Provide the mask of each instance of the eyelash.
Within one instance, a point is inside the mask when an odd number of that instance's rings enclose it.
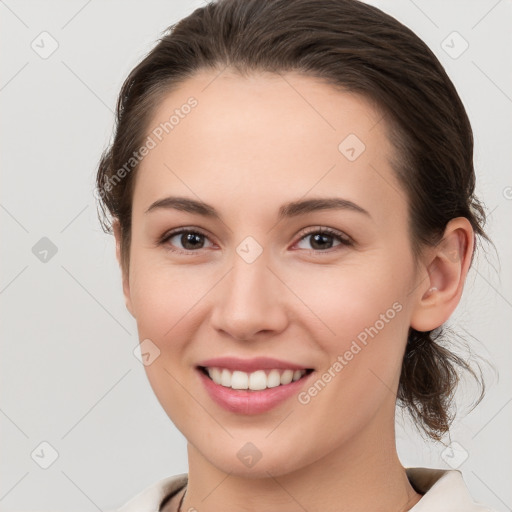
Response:
[[[348,235],[328,227],[316,227],[302,234],[298,241],[295,245],[304,239],[314,234],[329,235],[336,239],[341,243],[337,246],[324,250],[310,249],[309,252],[318,255],[325,253],[330,253],[338,247],[341,246],[353,246],[354,242]],[[158,240],[157,245],[161,246],[167,243],[172,238],[177,235],[184,234],[197,234],[208,238],[208,236],[200,230],[196,228],[179,228],[179,229],[166,233]],[[174,253],[193,256],[195,252],[196,254],[201,250],[186,250],[176,249],[169,246],[169,250]]]

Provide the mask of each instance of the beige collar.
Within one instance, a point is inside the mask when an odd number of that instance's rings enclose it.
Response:
[[[420,501],[409,512],[493,512],[492,510],[474,502],[465,484],[460,471],[413,467],[406,469],[406,473],[411,483],[417,492],[424,494]],[[164,478],[144,489],[119,508],[106,512],[160,512],[160,507],[165,498],[171,494],[175,494],[188,483],[188,473],[183,473]]]

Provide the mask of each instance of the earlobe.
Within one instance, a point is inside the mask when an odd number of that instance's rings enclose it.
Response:
[[[416,300],[410,326],[417,331],[430,331],[440,326],[447,321],[460,301],[465,281],[471,262],[474,246],[474,232],[468,219],[461,216],[450,221],[447,225],[441,243],[427,250],[428,256],[426,267],[427,275],[417,289]]]
[[[112,224],[115,239],[116,249],[116,258],[121,269],[122,281],[123,294],[125,299],[125,304],[127,309],[135,319],[135,316],[132,309],[130,289],[129,281],[129,277],[124,270],[122,262],[122,256],[121,252],[122,244],[122,232],[120,223],[118,219],[115,219]]]

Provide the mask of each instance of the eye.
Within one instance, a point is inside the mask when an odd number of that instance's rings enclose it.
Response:
[[[322,227],[317,227],[310,230],[305,234],[303,235],[298,243],[299,244],[308,239],[313,251],[325,252],[333,247],[333,239],[340,241],[334,247],[341,245],[345,246],[349,246],[353,245],[352,239],[346,235],[330,228]],[[309,249],[306,247],[299,247],[305,249]]]
[[[196,229],[190,229],[182,228],[166,233],[158,240],[158,245],[164,245],[168,246],[169,250],[176,253],[189,255],[201,249],[205,249],[204,242],[209,240],[208,236]],[[326,227],[316,227],[303,234],[296,246],[309,239],[313,252],[326,252],[333,247],[342,246],[349,246],[353,245],[352,239],[343,233]],[[338,244],[333,244],[333,239],[338,241]],[[308,250],[307,246],[299,248]]]
[[[199,231],[194,229],[180,229],[164,234],[158,242],[158,245],[168,245],[170,250],[177,253],[185,254],[189,254],[192,252],[198,252],[197,249],[204,249],[204,241],[209,239],[206,235]],[[176,244],[181,244],[182,248],[176,248]]]

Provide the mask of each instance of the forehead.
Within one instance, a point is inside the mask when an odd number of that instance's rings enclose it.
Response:
[[[316,196],[335,193],[350,200],[356,199],[378,215],[404,216],[405,199],[390,164],[394,151],[388,139],[381,112],[362,96],[342,91],[314,78],[292,73],[281,74],[257,73],[243,77],[227,71],[202,71],[165,96],[157,106],[146,135],[155,144],[139,165],[133,208],[144,208],[167,192],[221,201],[221,206],[248,207],[252,201],[277,209],[281,203],[309,194]]]
[[[323,149],[332,148],[337,152],[339,142],[351,131],[364,141],[382,144],[387,142],[380,112],[364,97],[355,93],[343,92],[315,78],[293,73],[282,74],[268,73],[255,73],[243,77],[228,71],[203,71],[183,83],[160,102],[150,124],[150,132],[169,121],[173,113],[181,114],[179,118],[172,121],[172,131],[162,134],[165,138],[177,140],[180,136],[198,144],[202,142],[202,149],[206,150],[219,142],[226,143],[226,135],[244,141],[252,142],[254,153],[261,151],[263,145],[270,140],[279,142],[268,149],[287,150],[294,145],[301,149],[301,153],[319,148],[319,138],[323,138]],[[197,104],[194,108],[188,109],[187,104],[193,98]],[[244,144],[243,148],[246,153],[250,150],[251,144]]]

